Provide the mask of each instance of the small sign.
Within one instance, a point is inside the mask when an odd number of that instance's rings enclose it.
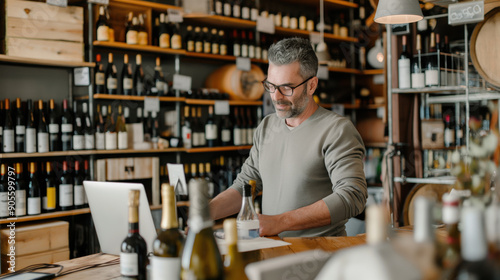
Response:
[[[309,38],[311,43],[314,44],[318,44],[322,42],[322,40],[321,33],[317,32],[311,32]]]
[[[236,68],[239,70],[246,71],[250,71],[251,69],[251,62],[250,58],[238,57],[237,56],[236,63]]]
[[[329,79],[329,71],[327,66],[321,65],[318,68],[318,70],[317,75],[318,79],[327,80]]]
[[[331,106],[332,111],[342,116],[344,116],[345,112],[344,105],[342,104],[332,104],[332,108]]]
[[[448,21],[449,25],[457,25],[480,22],[484,20],[484,1],[469,1],[467,2],[463,2],[455,4],[450,4],[448,7]]]
[[[170,185],[174,186],[174,187],[176,194],[181,195],[187,195],[188,193],[188,189],[184,172],[184,169],[183,164],[173,164],[167,163],[167,167],[169,176],[169,181]]]
[[[182,3],[184,12],[188,14],[210,14],[210,8],[209,4],[211,1],[190,0],[183,0]]]
[[[87,67],[83,67],[79,68],[74,68],[74,80],[75,86],[89,86],[90,84],[89,68]]]
[[[373,78],[373,84],[378,85],[383,85],[385,82],[385,76],[382,74],[378,75],[374,75]]]
[[[145,97],[144,100],[144,111],[147,112],[159,112],[160,110],[160,104],[159,97]]]
[[[191,90],[192,82],[192,78],[189,76],[177,74],[174,74],[173,79],[173,84],[172,88],[175,90],[187,91]]]
[[[68,5],[68,0],[46,0],[46,2],[47,4],[61,7],[67,7]]]
[[[404,23],[406,24],[392,24],[392,33],[395,35],[402,35],[409,34],[410,32],[410,28],[408,23]]]
[[[105,5],[109,5],[109,0],[88,0],[88,3],[100,4]]]
[[[227,101],[215,101],[214,110],[215,115],[229,115],[230,113],[230,109],[229,102]]]
[[[183,18],[181,10],[177,9],[174,9],[171,8],[167,9],[168,13],[168,17],[169,21],[175,23],[179,23],[183,22]]]
[[[257,31],[270,34],[274,34],[275,32],[275,27],[273,19],[274,18],[268,17],[259,16],[257,19],[257,27],[256,25]]]

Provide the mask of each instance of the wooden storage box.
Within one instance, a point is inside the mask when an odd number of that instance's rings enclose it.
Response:
[[[145,179],[152,178],[153,174],[153,158],[149,157],[145,158],[122,158],[106,159],[106,176],[105,180],[110,181],[122,180],[141,179]]]
[[[83,31],[84,23],[84,12],[82,7],[69,6],[64,8],[47,4],[43,2],[12,0],[0,0],[2,11],[0,17],[1,47],[4,54],[12,56],[39,59],[45,59],[80,62],[84,61],[84,35]]]
[[[443,121],[439,119],[440,120],[422,120],[421,124],[422,140],[422,149],[431,149],[435,148],[439,149],[444,148],[444,125]]]

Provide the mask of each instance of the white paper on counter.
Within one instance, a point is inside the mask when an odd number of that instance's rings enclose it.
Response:
[[[261,249],[278,247],[290,245],[292,244],[281,240],[278,240],[262,237],[252,239],[238,240],[238,251],[243,252],[252,251]],[[217,242],[219,249],[220,253],[223,255],[227,254],[227,244],[224,239],[215,238]]]

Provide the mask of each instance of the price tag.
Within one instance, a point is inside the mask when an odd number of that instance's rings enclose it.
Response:
[[[450,4],[448,7],[448,21],[449,25],[457,25],[480,22],[484,20],[484,1],[471,1],[469,2],[465,2],[454,4]]]
[[[88,3],[100,4],[105,5],[109,5],[109,0],[88,0]]]
[[[321,33],[317,32],[311,32],[310,34],[310,38],[309,38],[311,42],[312,43],[314,44],[318,44],[322,42],[322,40]]]
[[[191,90],[192,82],[192,78],[189,76],[177,74],[174,74],[173,79],[173,84],[172,88],[175,90],[187,91]]]
[[[327,80],[329,79],[329,71],[327,66],[321,65],[318,68],[318,70],[317,75],[318,79]]]
[[[250,58],[238,57],[237,56],[236,62],[236,66],[238,70],[246,71],[250,71],[251,69],[251,62]]]
[[[168,13],[168,17],[169,21],[175,23],[179,23],[183,22],[183,18],[181,10],[177,9],[174,9],[171,8],[167,9]]]
[[[68,5],[68,0],[46,0],[46,2],[47,4],[61,7],[67,7]]]
[[[173,164],[167,163],[167,167],[169,175],[169,181],[170,185],[173,185],[175,190],[176,194],[182,195],[186,195],[188,194],[188,190],[185,176],[184,172],[184,168],[182,164]]]
[[[274,18],[268,17],[259,16],[257,19],[257,31],[265,33],[274,34],[275,32],[275,27],[273,19]]]
[[[79,68],[75,68],[74,71],[74,82],[76,86],[86,86],[90,85],[90,81],[89,68],[87,67],[83,67]]]
[[[209,1],[189,0],[183,0],[182,2],[184,12],[188,14],[210,14],[210,8],[209,3],[213,1]]]
[[[145,97],[144,100],[144,111],[155,112],[159,112],[160,108],[160,104],[159,97]]]
[[[344,106],[343,104],[332,104],[332,111],[342,116],[344,116],[345,113]]]
[[[229,115],[230,113],[230,109],[229,102],[227,101],[215,101],[214,111],[215,115]]]

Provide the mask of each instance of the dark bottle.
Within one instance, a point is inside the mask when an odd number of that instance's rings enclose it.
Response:
[[[26,127],[26,138],[25,145],[26,143],[25,149],[26,153],[35,153],[37,150],[37,127],[35,122],[34,109],[35,109],[33,103],[31,99],[27,99],[27,107],[28,115]]]
[[[130,64],[129,63],[129,58],[127,54],[125,54],[124,57],[124,61],[122,70],[121,77],[122,95],[132,95],[133,93],[133,81],[132,68]]]
[[[106,93],[106,74],[104,70],[104,66],[101,61],[101,55],[97,53],[96,58],[96,64],[94,76],[95,89],[94,92],[95,94],[102,93]]]
[[[3,130],[5,119],[4,105],[4,101],[0,101],[0,152],[3,152]]]
[[[203,51],[203,35],[201,31],[201,28],[197,26],[196,28],[195,26],[194,44],[194,51],[198,53],[202,53]]]
[[[242,30],[241,33],[241,39],[240,43],[241,57],[249,57],[249,46],[245,30]]]
[[[410,75],[411,63],[410,56],[408,52],[407,45],[407,38],[404,34],[404,36],[402,36],[402,51],[398,60],[398,76],[399,88],[404,89],[411,88],[411,73]]]
[[[159,122],[156,111],[152,111],[151,114],[151,133],[150,131],[151,137],[151,141],[153,144],[153,148],[156,149],[158,148],[159,134]]]
[[[120,264],[120,271],[123,279],[136,279],[143,280],[147,279],[146,275],[147,257],[147,246],[145,241],[139,232],[139,204],[140,190],[130,190],[129,195],[129,228],[127,236],[123,241],[121,245]]]
[[[138,19],[139,24],[138,27],[138,44],[141,45],[148,45],[148,34],[147,29],[145,25],[144,16],[143,14],[139,14]]]
[[[16,163],[15,166],[15,171],[16,175],[15,179],[15,194],[16,200],[15,198],[16,203],[15,208],[15,215],[18,217],[27,215],[26,214],[27,207],[26,204],[26,182],[23,175],[23,164],[21,163]]]
[[[236,106],[234,109],[233,120],[233,122],[232,122],[234,126],[233,127],[233,143],[235,146],[242,145],[243,145],[243,140],[242,136],[243,132],[242,131],[243,129],[240,117],[239,116],[238,108]]]
[[[84,162],[84,170],[82,176],[83,174],[84,181],[92,180],[91,179],[90,173],[89,160],[85,159]],[[85,195],[85,205],[83,206],[87,207],[89,206],[88,204],[88,200],[86,194]]]
[[[210,35],[208,27],[204,27],[202,28],[203,40],[203,53],[210,54],[211,52],[211,45],[212,39]]]
[[[160,16],[159,36],[159,47],[164,48],[170,48],[170,32],[169,30],[167,20],[168,22],[168,15],[165,15],[163,12]]]
[[[74,185],[73,192],[74,198],[73,196],[74,206],[76,208],[83,208],[85,205],[85,193],[83,185],[84,176],[83,171],[80,167],[80,162],[77,160],[75,160],[74,165]]]
[[[45,111],[43,107],[43,101],[39,99],[38,104],[38,109],[39,113],[37,131],[37,150],[40,154],[41,153],[49,152],[49,134],[47,122],[46,123]]]
[[[131,26],[127,29],[126,34],[126,42],[127,44],[136,45],[138,44],[138,40],[139,24],[137,17],[133,17]]]
[[[217,29],[213,28],[211,30],[212,43],[211,41],[211,53],[214,54],[219,54],[220,50],[219,43],[220,45],[220,38],[219,38],[217,33]]]
[[[170,44],[172,49],[182,49],[182,37],[180,33],[179,23],[172,23],[171,28],[171,44]]]
[[[113,150],[117,149],[117,135],[115,122],[115,118],[112,112],[111,107],[112,106],[108,105],[107,110],[107,114],[105,126],[105,149],[108,150]]]
[[[133,79],[133,84],[134,90],[135,95],[140,96],[144,96],[145,94],[145,78],[144,71],[142,67],[142,58],[141,54],[137,54],[136,57],[136,66]]]
[[[73,150],[73,146],[72,142],[73,136],[73,117],[70,109],[68,104],[68,100],[64,99],[66,100],[63,100],[63,111],[61,117],[61,137],[62,151],[68,151]]]
[[[109,41],[109,25],[106,17],[105,12],[104,6],[100,6],[99,9],[99,16],[96,25],[96,40],[99,41]]]
[[[0,164],[0,219],[4,219],[9,217],[9,216],[8,201],[9,203],[8,196],[9,188],[6,173],[7,175],[7,166],[5,163],[1,163],[3,164]]]
[[[108,57],[108,63],[106,71],[106,93],[112,95],[117,94],[117,83],[118,85],[117,78],[117,71],[116,67],[113,62],[113,54],[109,52]]]
[[[205,128],[203,124],[202,117],[202,107],[198,107],[197,110],[197,117],[196,121],[197,123],[197,127],[196,131],[198,132],[199,146],[201,147],[206,146]]]
[[[74,114],[73,139],[73,149],[76,150],[81,150],[85,149],[85,144],[84,125],[84,121],[85,121],[83,116],[78,109],[78,104],[75,100],[73,108],[74,110]]]
[[[453,124],[451,120],[451,116],[449,114],[445,116],[445,120],[444,137],[444,143],[445,147],[451,147],[455,145],[455,132]]]
[[[194,52],[195,50],[195,40],[193,32],[193,29],[191,25],[188,25],[186,29],[185,42],[186,51],[190,52]]]
[[[245,115],[244,108],[242,107],[240,107],[240,115],[239,115],[241,123],[241,140],[242,140],[241,144],[243,145],[247,145],[247,137],[249,128],[247,124],[247,121]]]
[[[52,212],[56,210],[57,202],[57,192],[56,194],[57,186],[57,179],[55,173],[52,168],[52,164],[50,162],[46,162],[46,169],[45,186],[45,190],[43,191],[42,202],[42,207],[44,212]]]
[[[52,151],[60,151],[61,149],[61,143],[60,126],[59,119],[60,119],[55,107],[55,103],[53,99],[49,99],[49,121],[48,125],[49,131],[49,150]]]
[[[253,138],[256,127],[256,125],[253,118],[251,108],[247,107],[247,139],[246,141],[247,145],[253,145]]]
[[[182,139],[184,147],[184,148],[188,149],[192,148],[192,132],[191,119],[189,115],[189,107],[185,105],[184,110],[184,116],[182,125],[181,129]]]
[[[228,188],[228,183],[226,173],[225,158],[221,154],[220,158],[219,165],[217,172],[217,183],[219,190],[220,193]]]
[[[36,172],[36,166],[35,162],[29,162],[29,179],[27,193],[27,215],[36,215],[41,214],[41,193],[39,184]]]
[[[240,40],[238,34],[238,32],[235,28],[233,31],[233,38],[232,36],[233,43],[232,52],[233,56],[237,56],[235,57],[241,56],[241,49]]]
[[[165,87],[164,82],[162,70],[161,66],[160,57],[157,57],[156,60],[156,65],[154,69],[155,70],[154,75],[154,82],[156,90],[156,93],[152,91],[154,94],[152,95],[156,95],[161,96],[165,94],[166,94],[164,90]]]
[[[224,1],[223,10],[223,15],[227,17],[231,17],[232,15],[232,0],[226,0]]]
[[[74,208],[73,197],[73,192],[74,188],[73,181],[73,176],[69,168],[67,161],[63,161],[62,168],[63,166],[63,172],[60,178],[59,183],[59,187],[57,192],[58,194],[59,209],[63,211],[70,210]]]
[[[440,265],[443,270],[443,275],[448,276],[451,271],[457,266],[460,261],[460,231],[458,226],[460,218],[459,197],[453,194],[445,193],[442,198],[443,203],[442,214],[442,218],[443,222],[446,226],[446,237],[440,258],[441,262]],[[448,279],[446,277],[442,279]]]
[[[251,31],[249,31],[248,34],[248,42],[247,40],[248,48],[248,57],[251,58],[256,58],[256,42],[254,37],[254,33]]]
[[[429,52],[432,53],[427,56],[427,66],[425,70],[425,83],[427,87],[439,86],[439,79],[438,58],[436,53],[435,53],[437,50],[436,46],[435,35],[433,31],[430,35],[430,39]]]
[[[98,150],[104,150],[105,148],[105,121],[107,110],[107,108],[104,104],[102,107],[102,112],[99,105],[97,105],[96,115],[95,118],[95,122],[94,122],[96,127],[95,130],[95,149]]]
[[[219,35],[219,39],[220,41],[218,45],[219,45],[219,51],[220,55],[228,55],[228,45],[227,40],[225,35],[224,30],[219,30],[218,35]]]
[[[23,112],[21,99],[20,98],[16,98],[16,102],[15,123],[15,151],[18,152],[25,152],[25,145],[26,125],[25,116]]]
[[[232,129],[232,125],[231,120],[229,116],[223,116],[222,118],[221,137],[221,142],[222,146],[228,146],[232,144],[232,133],[233,135]]]
[[[218,145],[218,127],[215,121],[214,117],[213,106],[209,106],[208,111],[208,117],[205,124],[205,133],[206,145],[209,147],[214,147]]]
[[[84,123],[84,140],[85,144],[84,145],[86,150],[91,150],[95,148],[95,143],[94,128],[88,110],[88,103],[83,101],[82,106],[82,112]]]

